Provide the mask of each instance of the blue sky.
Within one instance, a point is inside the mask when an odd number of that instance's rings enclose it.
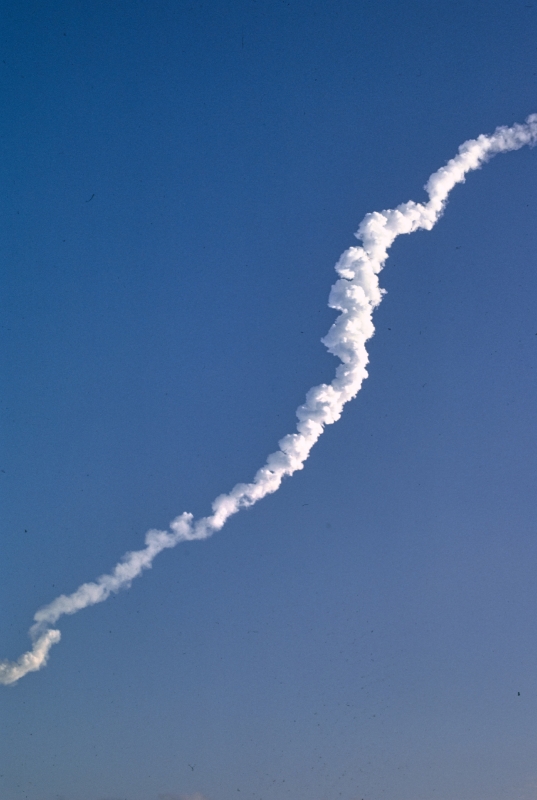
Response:
[[[365,213],[424,198],[423,183],[469,138],[537,112],[537,4],[510,2],[213,2],[1,3],[1,19],[2,304],[0,658],[16,658],[28,645],[27,630],[38,607],[109,570],[126,550],[142,547],[144,532],[186,511],[206,515],[215,496],[252,476],[295,423],[295,411],[310,386],[331,378],[337,362],[319,342],[336,315],[326,305],[336,262]],[[131,590],[61,623],[63,637],[45,669],[0,692],[0,798],[7,800],[214,800],[504,800],[537,798],[536,558],[537,232],[537,152],[527,149],[499,157],[456,189],[437,228],[397,240],[380,281],[389,293],[376,313],[369,378],[359,396],[316,445],[304,469],[256,507],[235,517],[214,538],[166,552]]]

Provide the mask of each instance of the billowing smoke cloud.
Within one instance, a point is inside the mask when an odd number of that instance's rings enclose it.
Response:
[[[297,432],[284,437],[251,482],[238,484],[227,494],[222,494],[213,501],[211,515],[194,521],[191,514],[184,513],[170,523],[170,531],[150,530],[146,535],[144,549],[125,554],[112,572],[79,587],[73,594],[60,596],[35,614],[30,634],[34,643],[32,649],[14,662],[0,662],[0,683],[13,684],[29,672],[38,670],[46,664],[51,646],[60,640],[60,631],[52,627],[61,617],[106,600],[110,594],[130,587],[132,580],[151,567],[154,559],[163,549],[175,547],[179,542],[205,539],[221,529],[229,518],[243,508],[251,506],[280,487],[283,478],[302,468],[311,450],[326,426],[338,420],[346,403],[355,397],[367,375],[368,356],[365,345],[374,333],[372,313],[382,300],[383,291],[379,286],[378,276],[387,258],[388,250],[397,237],[420,229],[431,230],[442,214],[450,192],[455,185],[464,181],[467,173],[478,168],[495,155],[537,143],[537,113],[528,117],[525,124],[497,128],[491,136],[482,135],[461,145],[458,154],[430,177],[425,187],[430,199],[425,204],[409,201],[393,209],[366,214],[355,235],[363,245],[349,248],[342,255],[334,268],[340,277],[332,287],[328,306],[341,312],[322,342],[341,362],[331,383],[313,387],[307,393],[305,403],[297,409]]]

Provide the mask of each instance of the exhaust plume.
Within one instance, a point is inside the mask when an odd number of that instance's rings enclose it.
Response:
[[[379,285],[378,276],[387,258],[389,248],[397,237],[420,229],[431,230],[442,214],[450,192],[456,184],[464,182],[467,173],[478,168],[497,154],[537,144],[537,114],[533,114],[522,124],[497,128],[491,136],[482,135],[461,145],[457,155],[430,177],[425,187],[430,200],[426,203],[406,202],[396,208],[367,214],[360,224],[356,236],[363,246],[351,247],[342,254],[335,267],[339,277],[331,289],[328,306],[341,312],[322,341],[330,352],[341,360],[332,383],[315,386],[307,392],[305,402],[297,410],[297,431],[280,439],[278,451],[270,454],[251,482],[237,484],[229,493],[218,496],[212,504],[213,514],[195,521],[190,513],[183,513],[171,522],[169,531],[151,530],[146,534],[144,549],[126,553],[110,574],[103,575],[93,582],[82,584],[73,594],[60,596],[36,612],[30,633],[34,646],[15,662],[0,661],[0,684],[13,684],[29,672],[38,670],[46,664],[51,647],[60,640],[60,631],[53,627],[61,617],[106,600],[111,594],[130,587],[132,580],[151,567],[154,559],[163,549],[175,547],[179,542],[206,539],[221,529],[232,515],[278,490],[284,478],[303,468],[311,450],[326,426],[338,420],[346,403],[355,397],[367,375],[368,355],[364,344],[374,335],[372,312],[381,302],[384,292]]]

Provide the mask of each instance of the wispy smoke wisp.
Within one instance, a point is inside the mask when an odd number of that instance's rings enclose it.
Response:
[[[112,572],[81,586],[71,595],[61,595],[36,613],[30,633],[34,643],[32,648],[15,662],[0,662],[0,684],[13,684],[29,672],[38,670],[46,664],[51,646],[60,640],[60,632],[52,627],[61,617],[106,600],[110,594],[129,587],[133,579],[152,566],[153,559],[163,550],[184,541],[206,539],[223,527],[228,519],[242,508],[251,506],[267,495],[278,490],[284,478],[303,468],[311,450],[326,426],[338,420],[346,403],[355,397],[367,375],[368,356],[365,345],[374,333],[372,313],[382,300],[383,292],[379,285],[378,276],[387,258],[389,248],[397,237],[420,229],[431,230],[442,214],[449,194],[455,185],[464,181],[467,173],[478,168],[497,154],[537,144],[537,113],[528,117],[525,124],[497,128],[491,136],[482,135],[461,145],[457,155],[430,177],[425,187],[430,200],[423,204],[410,201],[392,209],[366,214],[355,235],[363,246],[351,247],[342,254],[334,269],[340,277],[332,287],[328,306],[341,312],[322,341],[331,353],[341,360],[332,383],[313,387],[307,393],[305,403],[297,409],[297,432],[284,437],[251,482],[238,484],[227,494],[219,495],[212,504],[213,514],[195,521],[191,514],[184,513],[170,523],[170,531],[151,530],[145,536],[145,548],[125,554]]]

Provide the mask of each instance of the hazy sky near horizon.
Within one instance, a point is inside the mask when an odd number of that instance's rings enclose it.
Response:
[[[126,550],[142,547],[144,533],[185,511],[206,515],[215,496],[252,477],[281,437],[295,428],[295,411],[309,387],[331,378],[338,363],[320,343],[336,314],[326,306],[335,264],[365,213],[424,198],[423,184],[466,140],[537,112],[537,4],[526,2],[173,2],[0,2],[2,290],[0,658],[15,658],[28,647],[27,630],[38,607],[109,570]],[[0,797],[4,800],[336,800],[537,800],[536,448],[537,350],[537,149],[498,156],[453,192],[446,213],[434,230],[397,239],[380,280],[389,293],[376,313],[369,377],[358,397],[316,445],[305,468],[257,506],[236,516],[212,539],[165,552],[130,590],[60,623],[63,637],[45,669],[0,692]]]

